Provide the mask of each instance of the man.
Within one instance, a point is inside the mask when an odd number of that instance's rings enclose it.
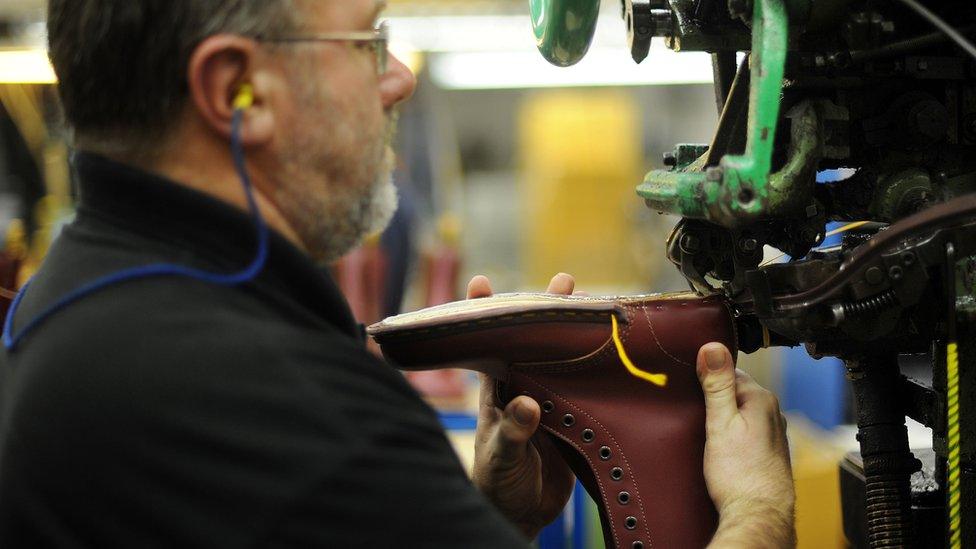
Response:
[[[394,370],[366,353],[361,334],[339,292],[317,265],[334,259],[387,221],[395,203],[389,180],[389,138],[395,105],[411,96],[415,80],[373,31],[383,3],[372,0],[50,0],[50,50],[68,123],[73,128],[80,190],[77,220],[64,230],[13,316],[4,375],[0,461],[0,544],[4,547],[84,546],[521,547],[564,506],[573,481],[565,465],[530,442],[541,416],[536,402],[520,397],[499,411],[486,394],[480,419],[474,489],[463,473],[433,413]],[[698,364],[709,406],[705,477],[723,520],[715,543],[782,546],[790,543],[793,496],[783,425],[774,398],[743,376],[737,380],[728,351],[714,344],[703,349]],[[272,231],[264,260],[230,142],[239,139],[259,212]],[[200,276],[118,276],[129,268],[163,264],[192,269]],[[469,286],[469,298],[490,295],[487,280],[479,276]],[[549,291],[571,293],[572,278],[559,274]],[[231,285],[225,277],[250,265],[261,269]]]

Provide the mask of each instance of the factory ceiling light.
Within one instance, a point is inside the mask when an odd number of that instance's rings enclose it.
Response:
[[[45,50],[40,48],[19,48],[15,49],[0,49],[0,84],[52,84],[56,82],[56,77]]]

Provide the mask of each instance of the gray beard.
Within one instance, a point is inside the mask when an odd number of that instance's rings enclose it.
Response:
[[[387,144],[372,183],[364,189],[342,183],[357,176],[362,177],[362,173],[331,172],[327,182],[309,180],[315,178],[300,160],[292,158],[285,162],[285,175],[275,189],[274,200],[303,243],[310,256],[318,263],[323,265],[333,262],[362,242],[367,236],[381,232],[390,222],[398,206],[398,194],[391,178],[396,158],[391,147]],[[395,115],[391,115],[386,143],[391,142],[396,123]]]

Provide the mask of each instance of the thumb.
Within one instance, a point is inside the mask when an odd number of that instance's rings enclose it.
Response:
[[[723,344],[713,342],[705,345],[700,349],[697,358],[697,372],[705,398],[706,412],[706,424],[710,427],[723,427],[739,412],[736,398],[735,373],[731,354]]]
[[[530,398],[525,396],[521,396],[512,400],[505,408],[498,428],[493,446],[493,454],[499,461],[502,466],[518,464],[525,456],[529,441],[538,428],[541,416],[541,411],[538,404]]]

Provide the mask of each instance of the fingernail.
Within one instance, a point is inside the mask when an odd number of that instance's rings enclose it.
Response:
[[[524,405],[516,404],[513,411],[513,416],[516,422],[522,425],[529,425],[532,419],[532,414]]]
[[[724,367],[726,358],[724,350],[719,347],[716,346],[710,347],[705,351],[705,359],[707,367],[711,370],[715,371],[720,370]]]

